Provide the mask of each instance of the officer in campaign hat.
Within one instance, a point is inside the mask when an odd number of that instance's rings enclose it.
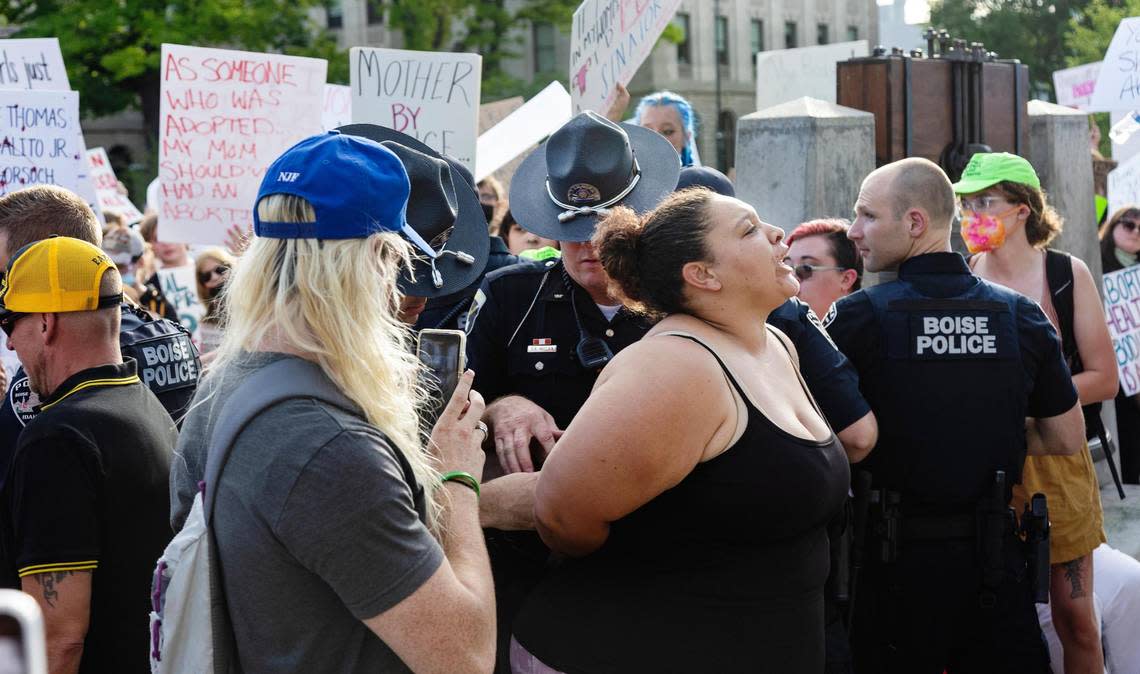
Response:
[[[897,280],[861,290],[836,302],[826,322],[832,338],[858,369],[861,388],[879,421],[879,443],[861,467],[871,474],[869,512],[853,637],[857,671],[917,674],[949,672],[1049,672],[1048,659],[1038,625],[1032,584],[1027,579],[1027,553],[1009,504],[1011,486],[1019,480],[1026,453],[1072,453],[1084,447],[1084,426],[1080,406],[1056,334],[1039,306],[1025,297],[974,276],[961,255],[950,251],[950,228],[957,207],[950,181],[936,164],[911,157],[875,170],[862,184],[849,234],[872,272],[898,269]]]

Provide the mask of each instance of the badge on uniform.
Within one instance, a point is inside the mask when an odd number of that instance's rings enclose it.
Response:
[[[527,353],[554,353],[557,351],[557,347],[550,338],[540,338],[538,339],[533,339],[531,344],[527,348]]]

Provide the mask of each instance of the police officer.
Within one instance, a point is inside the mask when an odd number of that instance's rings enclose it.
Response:
[[[187,331],[180,324],[164,319],[155,319],[132,303],[125,300],[121,307],[120,346],[122,356],[136,359],[139,378],[151,389],[174,420],[180,420],[189,406],[197,387],[201,368],[199,357]],[[53,186],[36,186],[0,197],[0,268],[4,267],[15,252],[26,245],[54,235],[68,236],[99,245],[101,237],[98,220],[84,201],[69,191]],[[25,425],[37,415],[39,400],[31,388],[27,376],[21,367],[12,379],[0,408],[0,482],[4,475],[17,439]]]
[[[400,320],[415,327],[416,331],[426,328],[439,329],[463,329],[469,306],[485,275],[491,271],[518,262],[497,237],[488,236],[486,216],[480,204],[473,177],[465,166],[450,156],[443,155],[413,137],[378,125],[361,123],[338,127],[338,132],[361,137],[381,143],[401,156],[411,158],[411,167],[405,162],[412,183],[408,208],[410,224],[421,229],[435,226],[434,220],[444,224],[441,240],[448,241],[457,235],[463,239],[461,248],[473,258],[470,262],[459,256],[445,256],[436,260],[435,269],[451,268],[451,272],[442,275],[443,284],[437,287],[432,280],[431,257],[420,258],[415,261],[414,277],[401,277],[400,288],[403,294],[400,311]],[[450,249],[460,242],[456,238]]]
[[[1026,452],[1074,453],[1083,447],[1083,418],[1057,336],[1039,306],[1022,296],[972,275],[964,259],[950,248],[950,226],[956,210],[950,181],[938,166],[923,159],[910,158],[879,168],[864,181],[855,208],[856,218],[849,232],[870,271],[898,270],[899,279],[854,293],[836,302],[827,330],[858,370],[861,388],[880,422],[879,442],[862,467],[872,474],[872,521],[853,632],[857,671],[917,674],[944,672],[1049,672],[1047,654],[1041,639],[1023,552],[1008,504],[1011,484],[1018,481]]]

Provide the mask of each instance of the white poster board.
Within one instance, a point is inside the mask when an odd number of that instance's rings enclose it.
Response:
[[[352,122],[371,123],[390,128],[413,137],[440,153],[452,157],[474,172],[481,87],[481,55],[467,53],[429,52],[377,48],[355,47],[350,50],[350,71],[352,91]]]
[[[869,47],[866,39],[834,44],[759,52],[756,56],[756,109],[760,110],[804,97],[809,97],[833,103],[837,103],[837,62],[869,55]]]
[[[56,185],[79,193],[79,168],[84,160],[81,148],[77,143],[79,120],[78,93],[69,91],[29,91],[8,90],[0,92],[0,167],[0,196],[34,185]]]
[[[1140,391],[1140,266],[1133,266],[1103,275],[1104,305],[1106,320],[1112,340],[1117,363],[1120,385],[1126,395],[1131,396]]]
[[[128,224],[136,222],[142,219],[142,214],[132,202],[118,188],[119,182],[103,147],[87,150],[88,172],[101,208],[105,211],[112,210],[120,213]]]
[[[1096,84],[1103,62],[1096,62],[1056,71],[1052,74],[1058,104],[1086,111],[1093,112],[1091,105],[1092,99]]]
[[[324,100],[322,112],[322,125],[325,130],[331,130],[352,123],[352,100],[351,87],[346,85],[326,84],[324,91]]]
[[[158,282],[164,297],[176,313],[180,324],[189,331],[197,344],[201,319],[205,313],[205,307],[198,297],[197,290],[195,265],[192,263],[179,267],[159,269],[156,273]]]
[[[1130,204],[1140,204],[1140,154],[1130,158],[1108,174],[1107,179],[1108,212],[1110,215],[1123,206]]]
[[[31,39],[10,39],[0,40],[0,89],[65,91],[71,88],[57,38],[33,38]]]
[[[628,84],[640,66],[650,54],[658,39],[680,6],[682,0],[584,0],[575,12],[572,21],[569,75],[574,114],[591,110],[604,115],[613,103],[615,83]]]
[[[1140,17],[1132,17],[1121,20],[1107,51],[1095,87],[1090,105],[1093,110],[1102,111],[1128,111],[1140,107],[1140,44]]]
[[[519,155],[559,128],[571,118],[571,99],[569,94],[559,82],[555,81],[518,109],[479,137],[475,178],[477,182],[495,172]]]
[[[263,174],[269,164],[285,150],[306,137],[320,133],[327,63],[322,59],[163,44],[161,57],[160,144],[159,164],[161,240],[207,245],[224,243],[226,230],[235,225],[244,230],[252,224],[252,209]]]

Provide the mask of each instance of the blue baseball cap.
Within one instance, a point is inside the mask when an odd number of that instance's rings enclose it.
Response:
[[[365,238],[377,232],[403,232],[416,247],[433,256],[435,252],[408,226],[406,212],[410,191],[410,180],[402,162],[392,151],[371,140],[330,131],[301,141],[286,151],[269,166],[260,186],[253,214],[256,236],[272,238],[295,238],[338,239]],[[259,219],[256,204],[271,194],[288,194],[303,198],[312,205],[316,215],[316,223],[268,222]]]

